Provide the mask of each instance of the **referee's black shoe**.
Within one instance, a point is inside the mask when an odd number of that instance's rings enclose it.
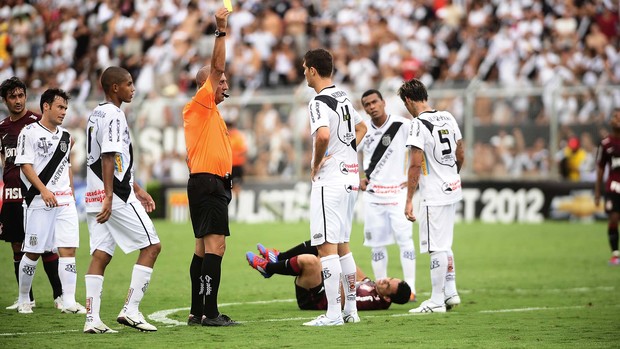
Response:
[[[233,326],[241,324],[233,320],[228,316],[220,313],[216,318],[211,319],[206,317],[202,319],[202,326]]]

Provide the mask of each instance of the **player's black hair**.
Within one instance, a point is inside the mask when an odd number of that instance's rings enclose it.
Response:
[[[69,94],[67,94],[64,90],[56,88],[51,88],[43,92],[40,99],[40,108],[42,113],[43,111],[43,105],[46,103],[51,106],[57,96],[63,99],[68,102],[70,98]]]
[[[428,101],[428,93],[426,88],[424,84],[419,80],[414,78],[408,81],[404,82],[397,92],[403,102],[408,98],[413,101],[417,102]]]
[[[327,50],[323,49],[315,49],[307,52],[304,57],[304,61],[307,68],[315,68],[320,76],[324,78],[330,78],[333,72],[333,58],[331,54]]]
[[[382,94],[377,90],[375,89],[369,89],[362,94],[361,99],[365,98],[366,97],[373,94],[377,94],[380,100],[383,100]]]
[[[399,282],[399,283],[395,293],[391,295],[390,296],[391,302],[398,304],[405,304],[409,301],[411,293],[411,289],[409,285],[404,281]]]
[[[6,99],[8,95],[16,89],[23,89],[23,90],[26,95],[26,85],[18,78],[14,76],[5,80],[4,80],[0,86],[0,96],[2,99]]]
[[[115,84],[119,84],[127,80],[128,76],[130,77],[130,73],[126,69],[119,67],[115,66],[111,66],[106,69],[103,73],[101,77],[101,84],[103,89],[106,94],[110,91],[111,87]]]

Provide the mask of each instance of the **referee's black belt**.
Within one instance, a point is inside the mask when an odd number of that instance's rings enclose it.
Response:
[[[205,173],[194,173],[190,174],[190,178],[212,177],[213,177],[217,178],[223,181],[227,181],[230,180],[231,176],[231,174],[227,172],[225,176],[220,176],[215,174],[209,173],[203,172]]]

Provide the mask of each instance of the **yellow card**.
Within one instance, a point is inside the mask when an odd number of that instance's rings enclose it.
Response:
[[[230,12],[234,11],[233,10],[232,1],[230,0],[223,0],[224,7]]]

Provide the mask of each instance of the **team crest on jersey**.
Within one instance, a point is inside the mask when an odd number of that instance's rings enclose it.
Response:
[[[53,145],[51,141],[48,141],[46,137],[41,137],[37,142],[37,146],[40,151],[37,153],[42,156],[47,156],[50,150]]]
[[[390,135],[387,135],[383,136],[381,141],[383,146],[389,146],[391,143],[391,137]]]
[[[59,145],[60,147],[61,152],[65,153],[66,151],[67,153],[68,146],[67,142],[63,141],[61,141]]]

